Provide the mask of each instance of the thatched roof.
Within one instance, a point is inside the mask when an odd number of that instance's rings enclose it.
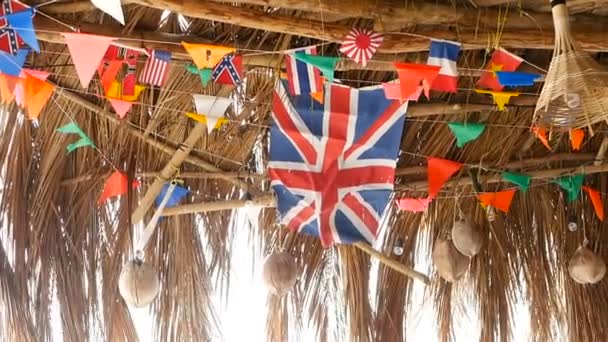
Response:
[[[566,207],[564,196],[549,179],[585,167],[586,183],[608,194],[605,165],[593,166],[606,132],[606,124],[595,125],[581,152],[571,153],[567,134],[553,133],[549,139],[555,151],[548,151],[529,130],[540,84],[511,101],[508,112],[496,112],[490,98],[471,91],[490,50],[500,44],[546,71],[551,57],[554,30],[547,0],[480,0],[431,2],[386,0],[311,1],[307,0],[122,0],[127,24],[123,26],[93,7],[89,0],[56,1],[42,7],[34,22],[42,51],[29,57],[27,67],[49,71],[57,90],[41,115],[38,126],[27,121],[16,104],[4,105],[0,127],[2,247],[0,251],[1,334],[8,341],[52,341],[52,312],[55,293],[65,341],[134,341],[138,340],[129,310],[118,293],[117,280],[122,264],[133,257],[134,224],[153,215],[142,203],[155,198],[164,178],[173,178],[176,165],[192,192],[160,225],[145,254],[159,270],[162,291],[151,307],[154,335],[159,341],[208,341],[218,336],[218,318],[211,299],[229,288],[234,235],[247,232],[253,256],[282,248],[295,256],[301,269],[295,289],[283,300],[269,296],[268,337],[271,341],[296,340],[303,326],[311,325],[319,341],[402,341],[416,320],[421,299],[432,309],[438,340],[452,340],[464,312],[478,318],[481,341],[510,341],[518,328],[514,311],[519,302],[529,311],[532,340],[608,341],[608,287],[605,280],[594,286],[577,285],[567,276],[567,262],[586,235],[595,251],[608,259],[608,234],[588,203],[580,201]],[[373,268],[369,256],[348,245],[325,250],[315,238],[292,234],[278,225],[273,207],[264,210],[257,228],[243,227],[233,220],[234,210],[203,211],[209,202],[234,200],[224,207],[234,207],[247,193],[268,202],[269,186],[265,173],[273,85],[280,74],[283,50],[319,43],[325,55],[338,55],[338,45],[352,26],[369,27],[387,33],[385,43],[366,69],[344,59],[338,65],[337,78],[356,88],[395,79],[390,60],[425,62],[429,36],[462,42],[460,91],[455,96],[438,95],[410,106],[402,138],[395,197],[423,195],[426,177],[424,155],[461,161],[478,174],[485,192],[508,187],[500,181],[499,170],[510,169],[538,176],[527,193],[519,192],[509,213],[487,222],[465,169],[421,215],[390,209],[378,249],[430,276],[432,281],[423,291],[415,290],[413,281],[383,266]],[[119,120],[103,98],[100,82],[95,79],[87,89],[81,88],[61,32],[71,32],[66,24],[86,32],[117,37],[122,45],[140,48],[162,48],[173,52],[169,82],[162,89],[146,89],[125,120]],[[480,226],[485,238],[483,251],[473,259],[466,278],[452,285],[438,278],[428,260],[435,238],[447,235],[455,217],[455,197],[468,217]],[[246,85],[235,90],[213,84],[203,87],[197,77],[183,67],[191,61],[179,43],[183,41],[231,45],[242,51],[248,71]],[[571,0],[574,38],[600,62],[606,64],[608,13],[606,0]],[[238,105],[227,113],[230,123],[212,134],[182,114],[193,111],[191,93],[232,95]],[[104,182],[112,170],[111,164],[142,180],[142,186],[110,207],[96,204]],[[455,120],[487,123],[486,133],[463,148],[457,148],[446,124]],[[85,148],[66,155],[69,138],[54,131],[69,121],[71,116],[95,142],[99,151]],[[580,228],[575,233],[565,229],[569,212],[578,218]],[[391,254],[396,240],[404,240],[405,253],[400,258]],[[47,1],[23,1],[31,5]]]

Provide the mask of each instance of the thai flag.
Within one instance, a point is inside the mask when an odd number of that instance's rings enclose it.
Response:
[[[296,52],[301,52],[312,55],[317,55],[316,47],[312,46],[307,48],[289,51],[285,57],[289,91],[292,96],[304,94],[316,93],[322,91],[322,82],[320,70],[309,64],[298,60],[290,54]]]
[[[441,66],[441,68],[437,77],[433,83],[430,89],[453,93],[457,92],[458,82],[457,60],[460,50],[461,44],[455,42],[442,40],[431,40],[429,55],[427,62],[428,65]]]

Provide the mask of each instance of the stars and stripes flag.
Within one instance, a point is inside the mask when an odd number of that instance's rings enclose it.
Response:
[[[368,61],[373,57],[383,40],[383,35],[367,29],[352,28],[342,44],[340,48],[340,51],[356,62],[365,67]]]
[[[320,70],[312,65],[296,59],[292,54],[296,52],[300,52],[312,55],[317,55],[316,46],[306,48],[289,51],[285,56],[286,72],[287,70],[288,88],[291,96],[295,96],[303,94],[317,93],[322,91],[322,84],[323,84]]]
[[[171,60],[171,52],[166,51],[162,50],[155,50],[149,51],[149,57],[146,62],[143,70],[139,78],[140,83],[153,85],[160,87],[164,85],[167,79],[169,68],[169,64]]]
[[[242,55],[226,54],[214,68],[212,75],[212,78],[214,82],[222,84],[234,85],[238,85],[242,83],[243,74]]]
[[[282,82],[278,81],[273,98],[273,123],[271,130],[268,174],[277,197],[277,206],[282,222],[291,230],[320,237],[323,246],[327,247],[334,243],[372,242],[377,235],[382,216],[389,202],[393,188],[395,167],[407,104],[385,98],[383,89],[379,86],[357,89],[337,84],[326,84],[324,106],[312,101],[303,94],[296,103],[291,101]]]
[[[15,30],[8,28],[8,22],[4,16],[13,13],[22,11],[29,8],[29,7],[16,1],[8,0],[10,1],[4,0],[1,5],[0,12],[0,49],[14,55],[17,54],[18,51],[24,44],[23,40],[19,37]]]

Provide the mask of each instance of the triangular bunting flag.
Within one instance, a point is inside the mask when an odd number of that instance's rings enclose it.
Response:
[[[26,73],[40,80],[45,81],[47,80],[50,75],[50,73],[46,71],[42,70],[30,69],[24,68],[23,70],[22,68],[22,73],[20,77],[24,78]]]
[[[475,89],[476,92],[480,94],[488,94],[492,96],[494,102],[497,106],[500,111],[506,111],[505,105],[509,103],[511,97],[519,96],[521,94],[518,92],[511,92],[495,91],[487,90]]]
[[[313,55],[301,52],[297,52],[293,54],[296,59],[311,65],[319,69],[330,83],[334,81],[334,75],[335,67],[339,59],[336,57],[332,57]]]
[[[546,131],[544,128],[536,127],[532,127],[531,130],[534,135],[538,138],[545,147],[551,151],[553,150],[549,144],[549,142]]]
[[[92,4],[99,9],[109,15],[115,19],[123,25],[125,25],[124,16],[121,4],[121,0],[91,0]]]
[[[189,113],[186,113],[186,116],[190,118],[203,124],[207,124],[207,118],[205,115],[194,113]],[[215,123],[213,127],[212,125],[210,130],[208,125],[207,129],[208,127],[208,132],[212,131],[214,129],[218,129],[225,124],[229,123],[228,119],[222,117],[215,120]]]
[[[417,101],[419,98],[423,90],[423,86],[419,86],[415,92],[404,98],[402,93],[401,86],[399,82],[389,82],[382,84],[384,90],[385,96],[388,99],[399,100],[400,102],[409,101]]]
[[[81,83],[82,87],[87,88],[94,74],[110,44],[115,38],[88,34],[76,33],[62,33],[65,39]]]
[[[165,208],[174,207],[178,205],[180,201],[190,193],[189,189],[176,185],[168,200],[165,205]],[[170,183],[165,183],[162,188],[158,196],[156,197],[155,202],[156,206],[159,207],[167,192],[170,186]]]
[[[569,132],[569,133],[572,151],[580,151],[585,135],[585,131],[582,129],[574,129]]]
[[[500,85],[508,87],[529,86],[533,86],[535,81],[540,77],[540,75],[531,73],[519,72],[500,71],[496,71],[495,73],[498,79]]]
[[[554,179],[553,182],[559,185],[567,194],[567,201],[572,202],[576,200],[579,196],[584,180],[584,174],[577,174],[575,175],[565,176]]]
[[[13,55],[4,51],[0,51],[0,72],[4,74],[17,77],[20,75],[22,68],[25,63],[29,50],[27,49],[19,49],[16,55]]]
[[[452,133],[456,138],[458,147],[463,147],[467,143],[476,139],[484,132],[486,125],[479,123],[471,123],[453,122],[449,122],[448,126]]]
[[[124,194],[128,192],[128,180],[127,175],[119,171],[115,171],[108,179],[105,184],[103,191],[98,201],[98,204],[102,204],[109,198]],[[140,182],[134,179],[132,183],[132,188],[135,188],[139,186]]]
[[[196,65],[199,69],[214,68],[225,55],[231,53],[235,51],[235,49],[230,47],[220,46],[204,44],[193,44],[182,42],[183,46],[190,55]]]
[[[208,132],[211,132],[215,127],[219,119],[223,117],[227,109],[231,105],[231,100],[228,98],[204,95],[197,94],[193,94],[194,101],[197,114],[201,114],[206,116],[206,123]]]
[[[31,120],[37,119],[40,113],[52,95],[55,88],[55,86],[43,80],[29,74],[30,73],[25,73],[25,78],[22,82],[24,95],[24,105],[27,110],[28,116]]]
[[[401,98],[410,98],[414,93],[418,92],[421,85],[428,100],[430,96],[430,88],[437,77],[440,70],[441,70],[441,66],[437,66],[421,64],[417,64],[394,62],[394,66],[398,72],[402,95]]]
[[[132,105],[132,102],[127,101],[123,100],[108,98],[108,100],[113,108],[120,119],[124,119],[126,116],[127,112],[131,109]]]
[[[186,66],[187,71],[188,71],[193,74],[198,75],[201,81],[201,84],[205,87],[211,79],[212,77],[213,69],[208,68],[200,69],[196,66],[196,65],[192,64]]]
[[[583,186],[583,190],[586,191],[589,197],[590,198],[596,214],[600,221],[603,221],[605,217],[604,206],[603,201],[600,195],[599,191],[598,191],[587,186]]]
[[[107,90],[106,95],[107,98],[123,100],[129,102],[133,102],[137,101],[141,93],[145,90],[145,86],[141,85],[134,85],[134,91],[133,95],[127,95],[122,93],[122,88],[121,83],[117,81],[113,81],[109,89]]]
[[[22,40],[32,49],[37,52],[40,52],[39,44],[37,39],[32,20],[34,14],[33,9],[30,8],[25,10],[5,15],[5,19],[8,21],[9,29],[13,29]]]
[[[432,199],[436,197],[443,185],[448,179],[462,168],[463,164],[453,161],[439,158],[429,157],[427,159],[428,164],[427,168],[428,186],[429,198]]]
[[[79,148],[89,146],[96,147],[92,141],[80,128],[75,122],[71,122],[55,130],[60,133],[69,134],[77,134],[80,138],[77,142],[67,145],[68,154],[69,153]]]
[[[508,214],[516,189],[510,189],[512,190],[498,191],[500,192],[484,193],[477,195],[483,206],[491,206],[504,212]]]
[[[403,211],[416,212],[414,213],[421,212],[425,212],[432,200],[431,198],[402,198],[396,200],[396,204],[399,209]]]
[[[531,181],[531,177],[525,174],[518,173],[506,171],[501,174],[503,175],[502,176],[503,180],[510,182],[519,186],[523,192],[527,192],[528,189]]]
[[[22,81],[20,78],[4,74],[0,74],[0,97],[3,104],[7,104],[11,103],[14,99],[15,95],[14,94],[14,90],[18,82]]]

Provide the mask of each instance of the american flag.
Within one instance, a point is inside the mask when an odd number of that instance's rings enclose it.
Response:
[[[278,82],[273,98],[273,114],[274,122],[271,129],[269,173],[272,186],[277,196],[277,208],[281,216],[282,223],[292,230],[320,237],[323,246],[327,247],[334,243],[372,242],[376,237],[382,216],[388,204],[393,188],[395,167],[407,104],[385,98],[382,86],[356,89],[336,84],[326,84],[324,107],[302,94],[296,103],[291,102],[283,84]]]
[[[149,56],[150,55],[145,64],[144,69],[140,75],[139,79],[140,83],[153,85],[161,87],[164,85],[167,79],[169,68],[169,63],[171,60],[171,53],[167,51],[161,50],[153,50],[149,52]]]
[[[235,85],[239,85],[242,81],[243,76],[242,73],[243,66],[242,65],[242,55],[226,54],[214,68],[212,75],[212,78],[214,82],[222,84]]]
[[[4,0],[1,7],[0,12],[0,50],[5,51],[14,55],[18,52],[19,48],[23,46],[24,44],[23,40],[17,35],[15,30],[8,28],[8,22],[4,17],[5,15],[21,11],[30,8],[16,1],[8,1]]]
[[[292,96],[304,94],[316,93],[322,91],[322,82],[320,70],[309,64],[298,60],[289,53],[285,57],[286,68],[288,80],[288,85],[290,93]],[[316,46],[306,48],[292,51],[290,52],[301,52],[312,55],[317,55]]]

